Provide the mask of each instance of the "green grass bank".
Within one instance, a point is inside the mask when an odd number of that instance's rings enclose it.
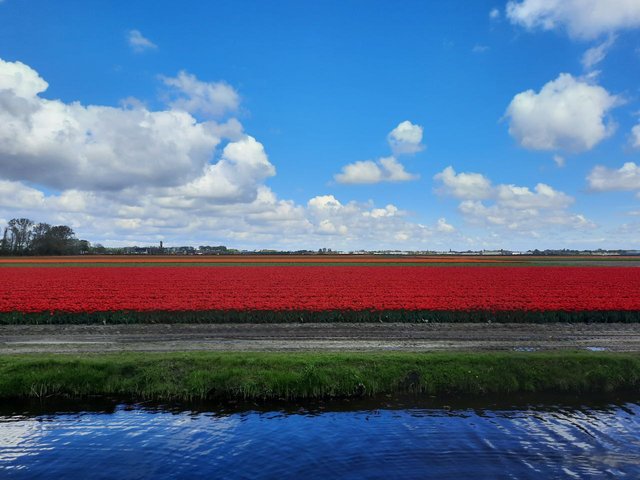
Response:
[[[370,396],[389,393],[410,392],[428,395],[449,395],[476,396],[486,394],[536,393],[546,392],[569,393],[592,393],[636,391],[640,388],[640,355],[596,352],[528,353],[519,352],[495,353],[299,353],[293,354],[263,353],[225,353],[198,352],[194,353],[140,353],[85,355],[8,355],[0,357],[0,399],[63,397],[80,398],[94,395],[111,396],[140,400],[263,399],[292,399]]]

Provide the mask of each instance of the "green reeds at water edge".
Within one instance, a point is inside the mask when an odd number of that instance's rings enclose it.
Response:
[[[582,323],[640,323],[640,311],[617,310],[613,311],[526,311],[522,310],[504,311],[476,310],[394,310],[381,311],[359,310],[320,311],[288,310],[269,311],[265,310],[209,310],[207,311],[123,311],[77,312],[50,311],[42,312],[0,312],[0,325],[75,324],[115,324],[226,323],[361,323],[372,322],[393,323],[397,322],[412,323],[461,323],[465,322],[480,323],[550,323],[559,322]]]
[[[470,396],[532,392],[596,393],[620,391],[637,391],[640,386],[640,355],[597,352],[528,353],[520,352],[496,353],[294,353],[227,353],[196,352],[192,353],[132,353],[91,355],[85,354],[7,355],[0,357],[0,398],[27,398],[113,396],[137,400],[264,399],[291,399],[370,396],[389,393],[408,392],[427,395],[455,395]]]

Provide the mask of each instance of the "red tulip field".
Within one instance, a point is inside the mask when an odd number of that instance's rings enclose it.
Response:
[[[239,266],[143,266],[133,267],[111,266],[3,268],[0,289],[0,323],[16,323],[29,319],[34,322],[91,321],[115,322],[222,321],[447,321],[545,321],[568,320],[604,321],[638,321],[640,317],[640,269],[633,267],[504,266],[498,267],[470,266],[427,267],[421,266]]]

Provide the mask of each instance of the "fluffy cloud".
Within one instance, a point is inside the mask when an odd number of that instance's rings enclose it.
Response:
[[[204,198],[224,203],[237,202],[249,202],[256,198],[258,185],[268,178],[275,175],[275,168],[269,161],[262,144],[258,142],[251,136],[246,136],[239,141],[228,143],[222,153],[220,160],[212,165],[207,165],[202,176],[182,186],[172,189],[171,195],[190,199],[197,198]]]
[[[416,153],[424,149],[424,145],[422,144],[423,134],[423,127],[419,125],[413,124],[409,121],[403,121],[389,133],[387,140],[395,156]]]
[[[19,99],[31,99],[48,88],[48,83],[41,78],[33,69],[21,62],[6,62],[0,59],[0,92],[5,93],[10,93]],[[19,103],[16,99],[14,103]]]
[[[335,240],[346,244],[359,237],[365,244],[375,242],[375,239],[383,239],[389,247],[398,248],[398,242],[403,245],[437,244],[440,240],[435,234],[446,235],[454,233],[455,228],[447,223],[445,219],[439,219],[436,225],[431,227],[410,222],[406,220],[407,213],[390,204],[383,208],[377,208],[371,203],[362,204],[356,202],[342,203],[332,195],[325,195],[311,198],[307,205],[307,216],[317,233],[335,236]]]
[[[267,246],[293,249],[326,246],[336,249],[365,248],[421,248],[447,247],[447,239],[456,229],[441,218],[435,226],[422,225],[407,220],[407,213],[390,204],[384,207],[376,207],[373,203],[341,202],[332,195],[312,197],[306,205],[297,205],[291,201],[279,199],[267,186],[259,185],[256,197],[251,202],[224,203],[202,197],[183,197],[173,191],[148,191],[143,195],[128,190],[120,193],[70,191],[48,195],[18,182],[0,181],[0,216],[7,218],[18,215],[56,224],[63,223],[72,226],[80,235],[93,241],[114,245],[149,244],[163,239],[167,245],[184,244],[231,243],[235,246],[246,247]]]
[[[591,228],[596,226],[582,214],[571,214],[567,212],[558,210],[544,211],[537,209],[516,209],[505,207],[499,204],[487,205],[479,201],[469,201],[460,202],[459,210],[470,224],[486,227],[490,227],[508,230],[512,234],[529,236],[530,235],[536,236],[540,230],[547,230],[559,227],[564,227],[576,229]]]
[[[0,62],[0,175],[7,179],[29,181],[57,189],[116,190],[133,186],[175,186],[196,178],[212,159],[216,147],[221,141],[221,126],[213,122],[198,122],[187,112],[175,110],[150,111],[142,107],[130,109],[70,103],[42,98],[39,94],[49,86],[33,69],[19,62]]]
[[[523,187],[512,185],[499,185],[496,189],[495,199],[498,204],[507,208],[527,210],[530,209],[562,209],[566,208],[572,204],[575,199],[561,192],[555,190],[551,187],[542,183],[538,183],[532,192],[528,187]]]
[[[397,161],[394,157],[386,157],[375,161],[358,161],[343,167],[341,173],[335,175],[334,178],[338,183],[349,184],[371,184],[383,182],[398,182],[414,180],[419,176],[406,172],[402,164]]]
[[[339,183],[348,184],[372,184],[384,182],[398,182],[409,181],[418,179],[419,175],[412,174],[406,171],[404,165],[398,161],[398,156],[417,153],[425,148],[422,143],[423,133],[423,127],[404,120],[388,134],[387,139],[394,156],[380,158],[376,161],[368,160],[355,162],[344,166],[339,174],[334,175],[334,179]]]
[[[332,196],[316,196],[303,205],[279,197],[264,183],[277,172],[261,143],[244,132],[238,119],[230,118],[223,122],[197,120],[191,113],[207,116],[222,115],[238,108],[238,95],[215,96],[219,84],[207,84],[185,73],[163,81],[180,94],[165,111],[151,111],[139,102],[127,102],[130,107],[117,108],[49,100],[40,96],[49,86],[34,70],[21,63],[0,61],[0,218],[23,216],[54,224],[67,223],[82,237],[109,245],[149,244],[162,240],[167,244],[188,244],[225,243],[248,248],[269,246],[292,249],[325,246],[336,248],[398,248],[398,241],[408,248],[437,246],[455,230],[443,219],[431,227],[412,222],[395,205],[377,206],[372,203],[341,202]],[[408,175],[393,156],[375,163],[386,178],[401,179]],[[405,133],[403,142],[412,143],[411,136]]]
[[[491,197],[493,190],[490,182],[484,175],[477,173],[458,173],[450,166],[434,176],[434,179],[442,183],[442,187],[438,191],[439,193],[452,196],[459,199],[485,199]]]
[[[169,95],[169,105],[175,109],[183,110],[192,114],[200,114],[206,117],[219,117],[229,112],[234,112],[239,108],[240,97],[233,87],[223,82],[200,82],[195,76],[181,70],[176,77],[162,77],[164,84],[170,88]]]
[[[584,53],[581,61],[583,66],[585,70],[590,70],[598,64],[603,61],[609,51],[615,42],[616,38],[615,35],[610,35],[607,40],[589,49]]]
[[[44,204],[45,195],[38,190],[24,185],[18,182],[13,182],[4,180],[0,180],[0,207],[11,207],[20,206],[27,209],[34,209],[42,207]]]
[[[157,45],[155,44],[147,38],[144,37],[139,30],[134,30],[129,31],[127,35],[128,42],[133,51],[137,53],[141,53],[148,50],[156,49]]]
[[[447,223],[446,218],[439,218],[437,222],[436,229],[437,231],[445,233],[451,233],[455,231],[455,227],[451,224]]]
[[[114,233],[139,226],[144,232],[159,232],[159,228],[173,229],[184,228],[186,222],[204,223],[197,216],[204,212],[219,214],[220,210],[237,213],[239,207],[247,217],[257,222],[286,213],[297,213],[290,203],[277,200],[266,193],[263,182],[276,173],[261,144],[243,132],[241,124],[232,118],[223,123],[197,121],[190,113],[176,107],[161,111],[150,111],[139,104],[130,109],[85,105],[44,99],[39,94],[49,86],[34,70],[24,64],[0,61],[0,175],[3,179],[2,189],[6,194],[4,207],[45,210],[61,215],[75,211],[74,222],[110,225]],[[27,186],[22,182],[31,182],[62,192],[46,196],[39,190]],[[205,83],[183,75],[182,79],[202,87]],[[227,143],[217,159],[216,147],[223,141]]]
[[[313,198],[308,201],[308,206],[313,209],[319,211],[336,211],[342,209],[342,204],[332,195],[323,195],[321,196],[317,196]]]
[[[519,1],[510,0],[506,7],[506,14],[512,23],[520,25],[528,29],[540,28],[546,30],[565,28],[571,37],[587,39],[594,38],[604,33],[609,33],[624,29],[640,27],[640,3],[635,0],[526,0]]]
[[[525,186],[518,186],[511,184],[500,184],[494,187],[484,175],[476,173],[456,173],[452,166],[445,169],[433,178],[443,185],[436,191],[441,194],[451,196],[461,200],[458,209],[468,223],[481,226],[507,229],[516,234],[528,235],[541,229],[563,226],[573,228],[594,227],[593,223],[581,215],[575,215],[566,210],[574,202],[573,198],[542,183],[538,183],[532,190]]]
[[[525,148],[537,150],[565,150],[575,152],[585,151],[590,149],[613,133],[614,125],[604,119],[610,110],[620,103],[620,99],[601,87],[575,78],[569,74],[561,74],[557,79],[545,84],[538,93],[530,90],[517,94],[508,107],[505,115],[509,120],[509,133]]]
[[[603,166],[596,166],[590,173],[587,178],[590,189],[594,191],[631,191],[636,190],[640,191],[640,166],[633,162],[628,162],[618,169],[610,169]]]

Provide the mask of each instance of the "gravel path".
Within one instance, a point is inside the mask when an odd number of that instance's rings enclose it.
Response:
[[[393,324],[283,324],[113,325],[28,325],[0,326],[0,354],[18,353],[63,352],[178,351],[202,350],[217,351],[440,351],[471,350],[475,351],[506,350],[528,351],[569,349],[578,350],[640,352],[640,324]]]

